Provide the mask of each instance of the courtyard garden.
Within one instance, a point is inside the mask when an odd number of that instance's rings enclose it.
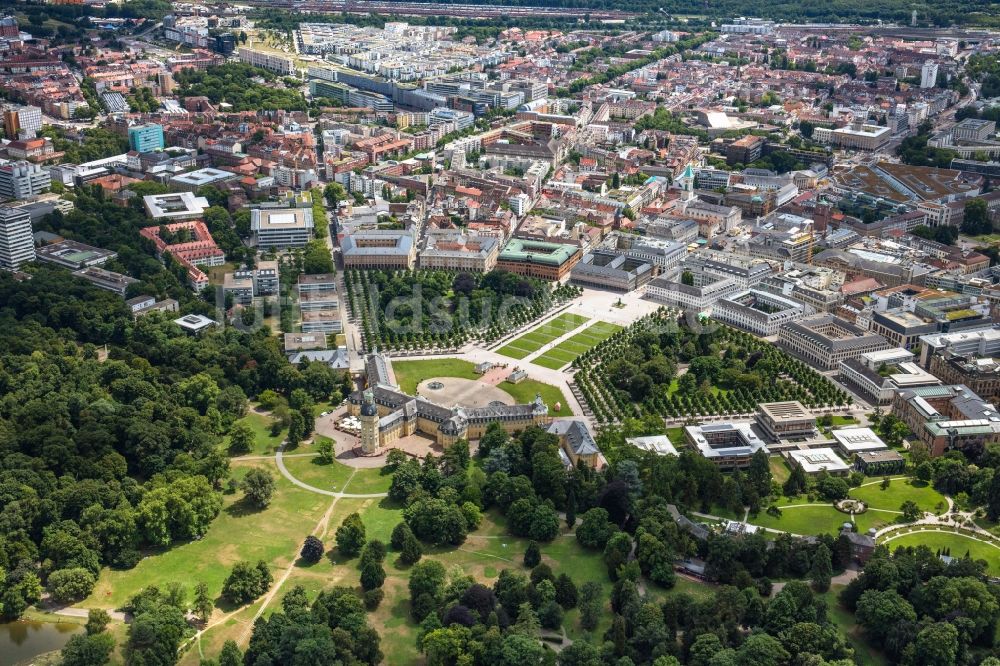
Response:
[[[460,359],[448,358],[441,359],[393,360],[392,367],[401,390],[411,395],[415,394],[419,384],[428,379],[440,377],[454,377],[471,380],[476,380],[481,377],[475,372],[475,365],[471,362]],[[562,391],[557,387],[529,378],[515,384],[507,381],[500,382],[496,387],[510,395],[516,403],[527,403],[533,401],[536,395],[540,395],[549,408],[550,416],[573,415]]]

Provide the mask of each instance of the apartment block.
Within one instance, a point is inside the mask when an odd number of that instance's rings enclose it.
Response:
[[[17,270],[23,265],[35,260],[35,250],[33,240],[33,231],[30,217],[28,213],[19,209],[7,207],[0,207],[0,269],[11,271]]]

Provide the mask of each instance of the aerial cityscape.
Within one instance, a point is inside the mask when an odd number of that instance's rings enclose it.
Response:
[[[778,1],[447,0],[3,0],[0,20],[0,666],[397,666],[1000,666],[1000,5],[972,0],[805,3]]]

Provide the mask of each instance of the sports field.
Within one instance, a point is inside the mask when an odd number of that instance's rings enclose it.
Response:
[[[506,345],[498,349],[497,353],[516,359],[522,359],[549,343],[574,330],[589,320],[586,316],[568,313],[562,314],[515,339]]]
[[[569,338],[531,361],[540,366],[552,369],[559,369],[569,364],[579,356],[602,342],[622,328],[614,324],[598,321],[579,333]]]

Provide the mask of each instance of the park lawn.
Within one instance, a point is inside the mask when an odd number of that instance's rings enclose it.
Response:
[[[299,480],[320,489],[324,490],[344,492],[348,480],[354,472],[354,468],[336,462],[328,464],[321,464],[316,456],[304,456],[284,455],[283,461],[290,474]]]
[[[288,576],[262,614],[266,617],[281,609],[281,599],[297,586],[302,586],[311,601],[323,590],[337,585],[358,586],[360,575],[357,566],[358,557],[344,558],[336,551],[334,536],[336,529],[349,514],[360,512],[367,527],[369,519],[365,512],[367,504],[378,500],[363,500],[341,499],[334,501],[327,497],[331,505],[325,528],[317,534],[325,544],[327,555],[315,564],[306,564],[297,558]],[[238,640],[249,635],[250,623],[260,608],[263,600],[259,600],[249,606],[245,607],[221,624],[207,631],[202,638],[202,652],[207,656],[217,656],[226,640]],[[195,647],[187,653],[180,666],[198,665],[198,651]],[[316,525],[308,527],[304,534],[312,532]],[[275,580],[281,580],[280,572],[275,572]],[[369,538],[377,537],[369,530]],[[193,652],[195,659],[189,658]]]
[[[769,467],[772,477],[772,479],[780,485],[785,483],[789,477],[791,472],[785,459],[779,455],[774,455],[769,457]]]
[[[559,370],[568,365],[575,359],[576,355],[559,352],[552,353],[550,352],[535,359],[531,362],[543,367],[554,370]]]
[[[668,428],[664,431],[666,435],[675,448],[679,448],[686,445],[686,438],[684,428],[680,426],[676,427]]]
[[[831,427],[836,427],[841,426],[852,425],[857,423],[857,419],[855,417],[847,415],[832,415],[831,418],[832,420]]]
[[[878,529],[885,527],[894,523],[902,517],[903,514],[869,509],[868,511],[854,516],[854,520],[857,533],[865,533],[870,529]]]
[[[294,562],[292,555],[305,535],[311,532],[331,502],[331,498],[306,491],[295,486],[278,473],[272,461],[233,461],[233,477],[239,479],[253,466],[270,470],[275,476],[276,490],[270,506],[264,510],[247,509],[242,500],[242,492],[224,496],[224,507],[201,540],[180,543],[163,550],[150,553],[131,570],[103,569],[93,593],[79,605],[86,607],[119,607],[140,590],[150,585],[164,586],[172,581],[182,581],[191,590],[197,582],[206,582],[213,598],[218,596],[233,563],[239,560],[255,561],[263,559],[274,569],[286,568]]]
[[[290,457],[286,455],[283,459],[287,469],[297,479],[315,487],[325,490],[363,494],[386,493],[391,482],[391,476],[382,474],[380,468],[354,468],[335,461],[331,463],[321,464],[315,456]]]
[[[914,546],[925,545],[933,552],[941,551],[950,548],[952,557],[964,557],[967,551],[973,559],[987,560],[989,572],[994,575],[1000,574],[1000,546],[994,545],[973,539],[960,533],[934,529],[936,530],[919,530],[894,538],[890,538],[880,542],[889,546],[891,550],[904,546]]]
[[[849,521],[849,516],[838,511],[834,507],[819,505],[811,506],[807,505],[782,509],[781,517],[776,518],[762,511],[755,517],[750,518],[749,522],[766,528],[784,531],[803,536],[811,536],[823,533],[837,534],[843,523]]]
[[[502,347],[497,350],[497,353],[518,360],[522,359],[531,354],[534,350],[525,349],[512,343]]]
[[[366,494],[387,493],[391,484],[392,478],[391,474],[383,472],[382,468],[359,468],[348,485],[346,492],[357,494]]]
[[[270,430],[273,419],[267,415],[251,410],[247,415],[237,421],[249,424],[255,435],[255,443],[252,450],[248,455],[267,455],[274,454],[284,439],[286,432],[285,428],[276,436],[272,436]],[[223,438],[222,446],[224,450],[228,450],[229,444],[229,437]]]
[[[991,521],[986,515],[981,517],[975,518],[975,524],[981,528],[986,530],[995,536],[1000,537],[1000,521]]]
[[[224,280],[224,275],[235,270],[237,264],[230,262],[228,262],[221,265],[208,268],[207,273],[210,284],[217,285],[223,284]]]
[[[465,360],[450,358],[435,358],[437,359],[414,360],[392,360],[392,367],[396,380],[402,391],[410,395],[415,395],[420,382],[433,377],[453,377],[474,380],[479,379],[479,375],[475,373],[474,364]]]
[[[828,592],[816,596],[823,598],[826,602],[830,621],[838,627],[840,633],[846,637],[850,644],[854,647],[856,655],[860,658],[860,663],[866,666],[884,666],[889,663],[884,654],[869,643],[861,627],[857,623],[853,614],[839,603],[839,595],[845,586],[841,585],[833,585]]]
[[[582,354],[608,338],[616,332],[622,330],[620,326],[599,321],[562,342],[533,361],[541,366],[553,369],[558,369],[570,363]],[[554,365],[560,361],[562,365]]]
[[[542,399],[549,408],[549,416],[572,416],[573,412],[560,388],[532,379],[525,379],[515,385],[505,380],[496,386],[511,395],[518,404],[531,403],[539,393]],[[558,411],[554,409],[555,403],[559,403],[560,407]]]
[[[516,338],[506,345],[498,349],[497,353],[516,359],[520,359],[536,351],[550,342],[559,338],[589,321],[589,317],[568,313],[563,313],[553,319]]]
[[[879,480],[863,486],[851,489],[850,496],[863,501],[871,508],[898,511],[905,501],[913,500],[923,511],[933,511],[940,513],[947,505],[945,497],[926,482],[914,479],[894,479],[884,491]],[[937,508],[940,503],[941,511]]]

